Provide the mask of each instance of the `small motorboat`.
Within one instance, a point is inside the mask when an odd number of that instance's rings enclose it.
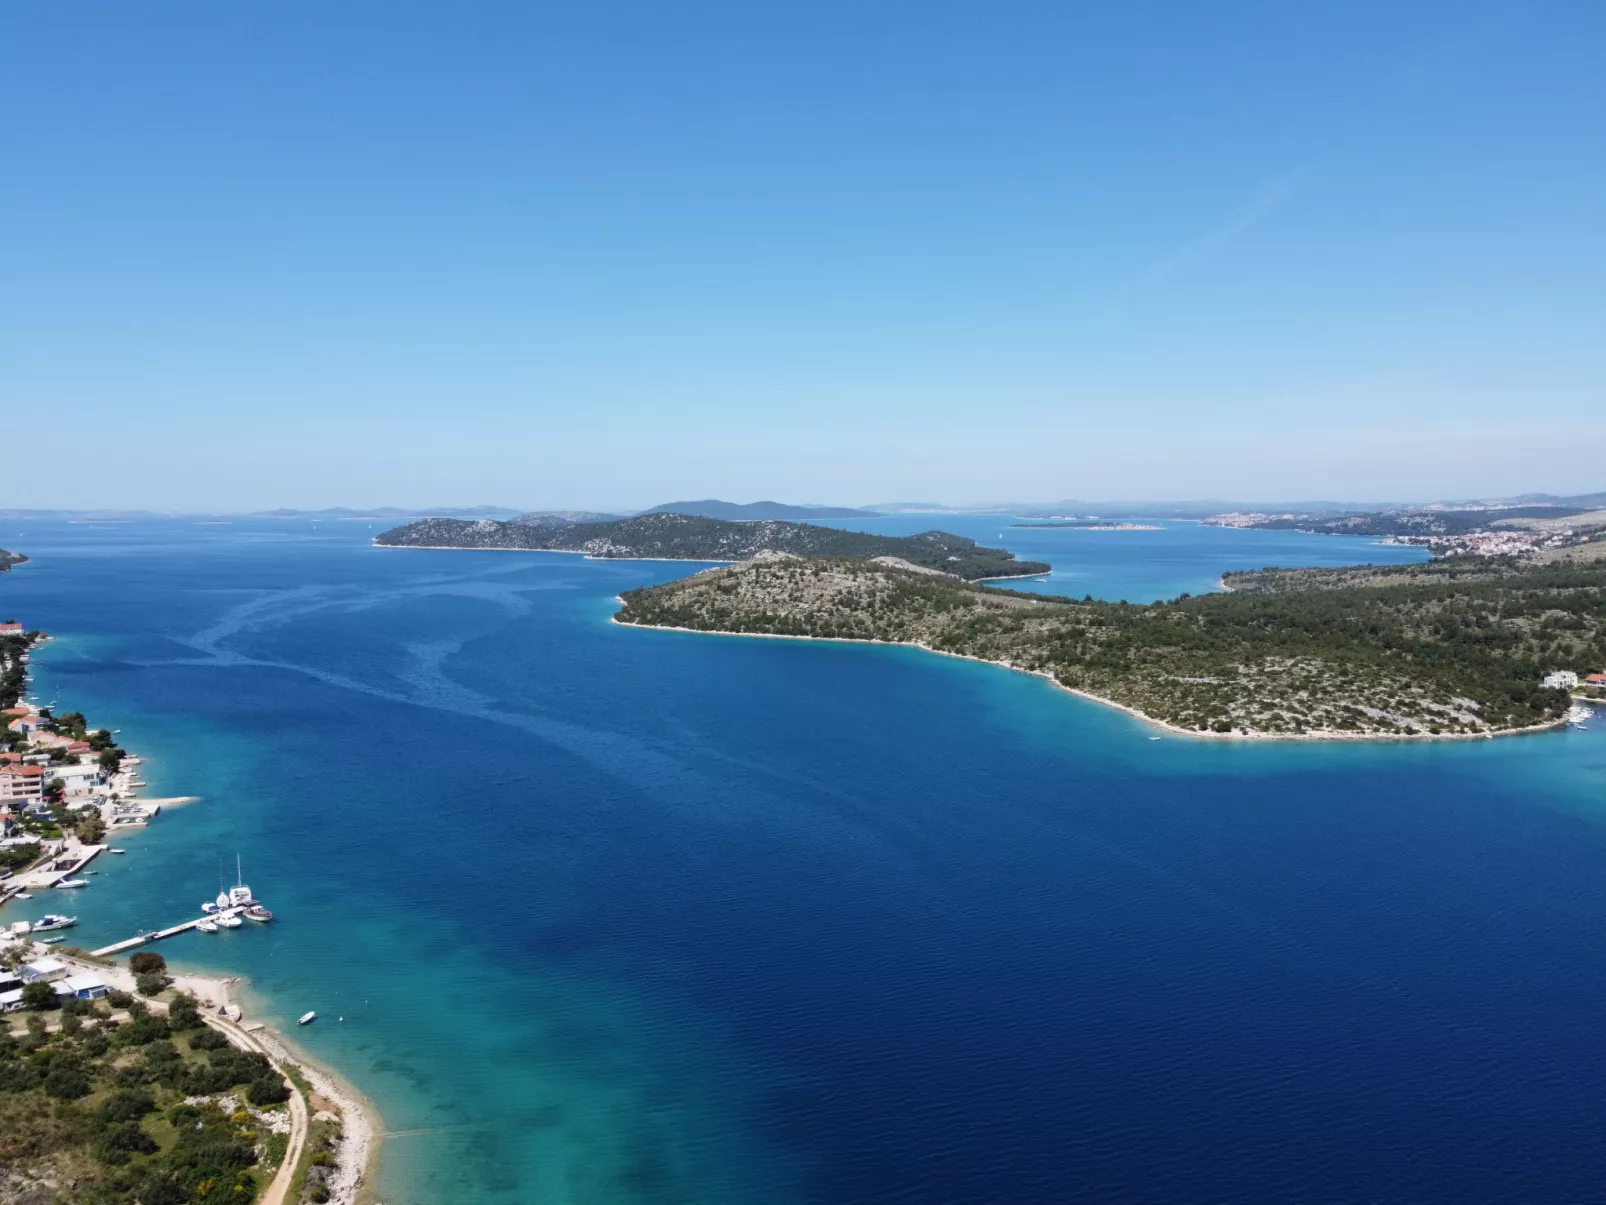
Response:
[[[60,936],[55,936],[41,939],[41,944],[52,945],[66,940]]]
[[[106,852],[116,855],[126,854],[126,850],[119,848],[109,848]]]
[[[67,916],[59,914],[47,914],[32,924],[30,931],[34,933],[40,933],[69,928],[76,924],[76,917]]]
[[[54,885],[58,889],[71,889],[87,887],[90,882],[86,879],[67,878],[59,881]]]
[[[217,933],[219,930],[218,924],[209,919],[205,919],[198,922],[195,927],[199,931],[209,933]]]
[[[220,928],[235,929],[243,927],[243,922],[237,915],[231,914],[223,914],[216,916],[214,923]]]
[[[298,1018],[297,1025],[306,1025],[312,1022],[316,1017],[315,1011],[309,1011]]]
[[[20,893],[13,897],[16,901],[25,901],[34,898],[31,894],[24,892],[25,893]]]
[[[232,906],[226,892],[220,891],[213,901],[204,902],[201,906],[202,911],[209,914],[214,914],[222,911]]]

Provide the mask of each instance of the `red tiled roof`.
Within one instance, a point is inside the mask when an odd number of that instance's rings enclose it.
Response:
[[[1606,683],[1606,673],[1597,673],[1588,675],[1585,680],[1594,683]]]

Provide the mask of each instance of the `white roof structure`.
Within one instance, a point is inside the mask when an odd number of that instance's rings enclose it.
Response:
[[[104,988],[108,987],[99,975],[92,973],[84,973],[68,977],[63,984],[74,993]]]
[[[64,973],[68,970],[66,964],[57,959],[46,958],[24,964],[21,968],[21,976],[26,984],[41,980],[47,980]]]
[[[22,995],[22,990],[19,988],[4,992],[0,992],[0,1010],[9,1010],[11,1006],[20,1004]]]

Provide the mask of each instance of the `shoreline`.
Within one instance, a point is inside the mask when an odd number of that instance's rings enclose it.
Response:
[[[335,1148],[336,1162],[327,1182],[333,1205],[359,1205],[372,1200],[384,1130],[380,1113],[372,1100],[339,1072],[313,1058],[284,1032],[260,1021],[246,1021],[236,993],[251,990],[244,976],[187,971],[174,964],[167,970],[174,990],[194,996],[206,1022],[221,1030],[237,1046],[260,1049],[283,1068],[293,1069],[314,1091],[306,1094],[290,1075],[297,1099],[305,1095],[309,1117],[315,1111],[310,1095],[315,1094],[337,1110],[341,1136]],[[97,956],[69,945],[49,945],[35,940],[32,944],[39,958],[57,958],[82,972],[96,974],[110,986],[137,996],[134,973],[126,960]],[[270,1205],[285,1201],[295,1169],[289,1155],[259,1199]],[[147,822],[163,809],[202,801],[199,795],[144,800],[130,797],[153,807]],[[143,759],[129,751],[120,772],[136,778]],[[54,642],[56,638],[42,632],[34,648]],[[130,953],[151,949],[151,943],[143,943]],[[151,1001],[165,1012],[165,1001]],[[144,829],[146,824],[127,827]]]
[[[336,1071],[312,1057],[283,1032],[263,1022],[247,1021],[236,996],[237,991],[250,991],[249,980],[242,976],[224,976],[169,967],[172,989],[193,995],[207,1022],[222,1030],[235,1044],[248,1048],[253,1041],[281,1066],[294,1069],[318,1095],[337,1108],[341,1130],[336,1171],[329,1179],[330,1201],[338,1205],[353,1205],[371,1198],[383,1132],[381,1115],[370,1099]],[[38,956],[56,958],[81,971],[99,975],[108,985],[137,996],[134,972],[124,963],[110,959],[84,958],[59,947],[35,944],[47,952]],[[263,1189],[265,1197],[276,1186],[282,1171]],[[287,1159],[286,1188],[294,1169]],[[308,1099],[309,1117],[319,1113]],[[154,1003],[165,1011],[166,1003],[157,999]]]
[[[665,557],[660,556],[604,557],[595,556],[582,549],[549,549],[501,547],[493,548],[471,548],[459,546],[385,545],[374,543],[370,547],[381,549],[408,550],[429,550],[463,552],[539,552],[581,556],[586,559],[596,561],[694,563],[712,565],[736,565],[752,557],[734,559]],[[1051,571],[1001,575],[975,579],[962,579],[955,575],[943,574],[972,585],[990,581],[1011,580],[1051,576]]]
[[[616,612],[609,621],[617,626],[705,635],[860,644],[918,649],[927,653],[989,665],[1047,680],[1056,688],[1078,697],[1119,710],[1145,723],[1175,735],[1203,740],[1247,742],[1268,741],[1309,742],[1421,742],[1486,740],[1508,736],[1536,735],[1564,728],[1570,723],[1565,717],[1539,725],[1478,733],[1348,733],[1325,730],[1319,733],[1219,732],[1185,728],[1154,717],[1131,706],[1081,689],[1066,686],[1047,671],[1030,669],[1006,662],[935,649],[918,642],[888,641],[846,637],[819,637],[772,633],[742,632],[635,623],[620,620]]]

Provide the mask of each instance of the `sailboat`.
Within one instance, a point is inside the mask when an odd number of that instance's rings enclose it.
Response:
[[[237,885],[228,891],[228,901],[231,906],[248,906],[257,903],[249,886],[244,884],[239,855],[237,853]]]

